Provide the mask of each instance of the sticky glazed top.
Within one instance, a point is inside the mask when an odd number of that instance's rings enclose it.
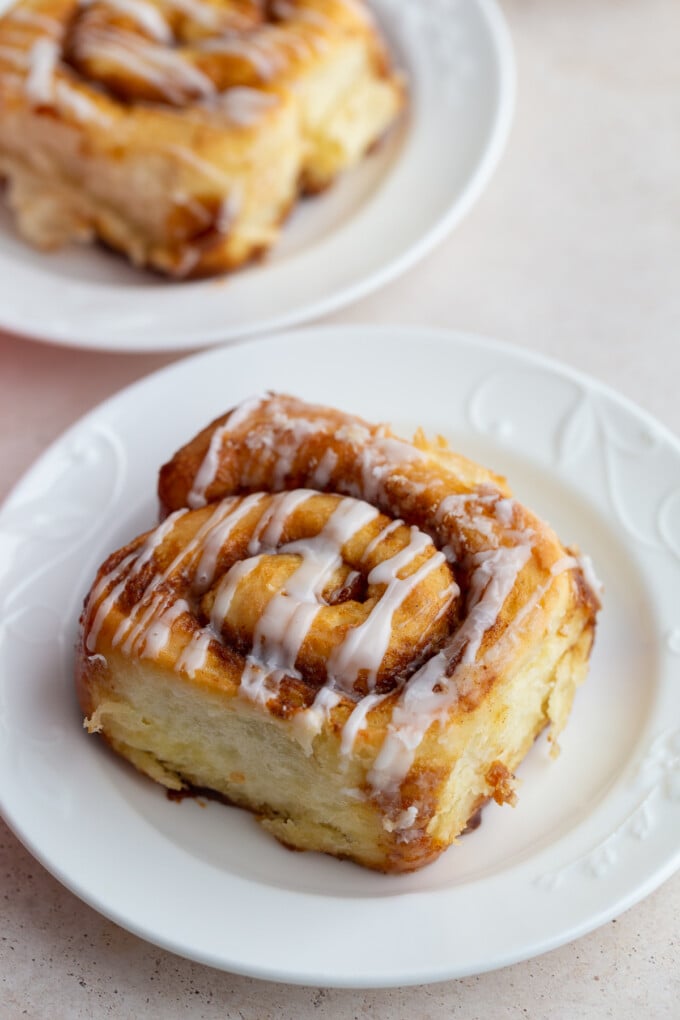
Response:
[[[587,627],[593,625],[599,602],[587,561],[564,548],[550,528],[510,496],[505,481],[449,450],[442,440],[430,445],[419,433],[411,444],[395,436],[389,428],[287,396],[266,394],[247,400],[204,430],[160,470],[159,489],[164,523],[114,555],[101,568],[84,612],[84,648],[92,656],[117,646],[127,653],[156,658],[168,655],[175,671],[220,684],[279,716],[289,718],[311,740],[326,722],[339,731],[341,754],[351,755],[364,739],[368,717],[379,721],[380,738],[367,778],[376,795],[396,791],[408,773],[429,727],[475,708],[493,683],[501,664],[541,631],[548,604],[579,607]]]
[[[118,116],[116,102],[146,101],[176,107],[198,102],[209,112],[213,107],[238,126],[258,121],[268,109],[282,101],[278,88],[287,84],[336,45],[356,38],[369,45],[376,73],[389,74],[389,61],[367,6],[357,0],[112,0],[23,0],[0,19],[0,83],[14,81],[36,105],[57,105],[66,116],[103,123]],[[94,94],[73,87],[91,81]]]

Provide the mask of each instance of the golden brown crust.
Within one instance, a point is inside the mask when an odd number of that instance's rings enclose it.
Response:
[[[323,491],[344,491],[360,485],[361,466],[356,457],[357,438],[403,443],[387,425],[374,425],[357,416],[324,406],[312,404],[287,395],[263,394],[261,399],[252,401],[252,411],[245,420],[231,428],[233,410],[218,417],[175,453],[159,471],[158,492],[162,515],[190,504],[190,492],[215,436],[224,435],[216,461],[216,470],[203,495],[204,500],[211,501],[242,491],[255,491],[259,485],[269,486],[268,471],[280,442],[296,443],[295,454],[280,488],[291,488],[307,485]],[[441,436],[431,444],[419,429],[410,445],[416,454],[423,453],[426,468],[447,474],[453,491],[470,491],[485,484],[491,485],[503,497],[511,494],[504,478],[451,450]],[[261,427],[271,449],[256,465],[247,441],[248,433]],[[320,466],[329,449],[338,457],[322,484],[318,484]],[[417,484],[422,473],[416,463],[406,468],[407,476]],[[397,494],[400,481],[396,477],[391,489]],[[298,429],[299,436],[291,432],[291,422]]]
[[[25,238],[48,250],[69,241],[98,239],[137,263],[178,278],[196,278],[235,269],[269,251],[285,218],[303,192],[323,189],[341,172],[356,163],[396,119],[404,102],[403,84],[390,67],[381,39],[361,0],[289,0],[267,3],[256,0],[191,0],[191,4],[176,4],[169,0],[22,0],[0,20],[0,174],[9,180],[9,200]]]
[[[86,602],[78,661],[81,704],[92,729],[102,729],[112,746],[145,772],[171,787],[204,786],[263,816],[265,826],[285,844],[325,851],[384,871],[407,871],[429,862],[454,840],[485,800],[514,804],[513,773],[545,725],[561,730],[586,669],[599,602],[578,557],[562,545],[550,528],[512,498],[504,480],[420,434],[409,444],[386,428],[287,396],[264,394],[221,417],[178,452],[160,472],[159,493],[165,521],[105,561]]]

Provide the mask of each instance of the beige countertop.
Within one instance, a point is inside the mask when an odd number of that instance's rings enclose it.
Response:
[[[610,384],[680,434],[677,382],[680,372],[680,60],[680,5],[674,0],[589,0],[502,0],[516,48],[519,81],[517,110],[509,146],[487,192],[451,237],[407,275],[327,321],[444,325],[485,334],[559,359]],[[492,973],[426,987],[371,991],[287,987],[214,971],[150,946],[95,913],[57,883],[0,823],[0,1014],[3,1018],[158,1017],[310,1018],[493,1017],[675,1017],[680,999],[680,874],[614,921],[575,942],[530,961]],[[0,498],[47,445],[84,412],[114,391],[178,357],[83,352],[0,336]]]

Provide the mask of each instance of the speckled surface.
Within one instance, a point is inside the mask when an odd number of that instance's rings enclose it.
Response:
[[[680,62],[677,58],[680,12],[678,0],[595,0],[579,4],[564,0],[503,0],[516,46],[519,74],[518,110],[508,151],[486,194],[451,239],[401,280],[333,318],[335,322],[396,321],[445,325],[477,331],[556,357],[613,385],[680,433],[678,324],[680,320]],[[420,1018],[624,1017],[677,1018],[680,999],[680,874],[620,917],[570,945],[497,972],[426,987],[361,992],[283,986],[216,972],[150,946],[93,912],[46,873],[0,821],[0,1020],[26,1016],[40,1020],[95,1017],[206,1018]],[[50,440],[105,396],[172,359],[77,352],[0,337],[0,497]]]

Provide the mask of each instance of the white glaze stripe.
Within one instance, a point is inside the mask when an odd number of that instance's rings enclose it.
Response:
[[[184,599],[178,598],[169,602],[160,614],[156,614],[149,626],[145,629],[143,646],[139,656],[143,657],[156,659],[167,645],[173,625],[179,617],[190,612],[190,606]]]
[[[87,650],[93,651],[104,621],[124,589],[129,578],[138,575],[167,535],[172,531],[178,521],[187,513],[187,509],[181,509],[168,516],[164,522],[149,535],[137,553],[130,553],[120,564],[107,574],[103,575],[90,594],[88,619],[86,623],[87,633]],[[103,592],[116,578],[120,579],[112,588],[108,595],[102,599]],[[98,607],[93,611],[94,606]]]
[[[447,711],[456,704],[459,696],[458,677],[462,668],[475,660],[485,633],[496,622],[505,601],[531,554],[531,545],[505,547],[480,554],[471,580],[469,601],[464,621],[445,647],[428,661],[413,675],[405,686],[393,713],[390,730],[371,770],[369,781],[375,789],[383,791],[396,790],[411,766],[415,752],[427,730],[436,721],[444,718]],[[462,651],[462,656],[452,676],[446,676],[449,665]]]
[[[146,632],[150,624],[166,607],[167,593],[163,591],[162,586],[179,568],[186,568],[196,556],[204,541],[210,534],[232,510],[235,501],[231,499],[219,504],[191,541],[181,550],[162,574],[156,574],[148,586],[142,599],[127,617],[123,618],[113,639],[113,646],[121,645],[125,652],[130,653],[144,641]],[[154,535],[158,536],[152,548],[156,548],[173,527],[172,518],[177,516],[172,514],[157,530]],[[170,628],[166,629],[166,641],[170,635]],[[188,513],[186,510],[178,513]]]
[[[322,604],[321,593],[332,573],[342,562],[342,549],[349,540],[378,515],[378,511],[369,505],[350,499],[341,500],[318,536],[279,545],[286,523],[295,510],[317,494],[311,490],[296,490],[275,496],[268,511],[264,514],[249,546],[249,553],[254,554],[278,548],[279,553],[300,556],[300,564],[286,581],[285,592],[276,592],[269,601],[255,629],[251,657],[256,663],[295,672],[295,664],[305,639]],[[249,573],[248,568],[242,564],[234,566],[225,579],[225,596],[221,591],[215,604],[216,618],[223,619],[243,573],[230,577],[239,567]]]
[[[7,16],[9,20],[35,28],[39,29],[50,34],[61,35],[63,29],[61,24],[56,20],[40,12],[32,11],[22,7],[18,7],[11,11]]]
[[[394,615],[415,588],[435,569],[443,565],[446,560],[440,551],[430,557],[411,575],[403,579],[398,577],[398,573],[406,568],[432,544],[430,538],[412,526],[409,544],[390,558],[377,565],[368,575],[368,585],[385,584],[385,589],[371,613],[362,624],[349,630],[343,642],[335,648],[329,659],[328,670],[336,685],[349,692],[353,687],[361,670],[368,670],[367,683],[369,691],[374,687],[380,667],[387,651],[392,636]],[[454,590],[448,590],[448,606],[455,595]]]
[[[412,763],[415,751],[431,724],[444,718],[474,679],[470,668],[477,662],[485,636],[496,623],[506,599],[532,553],[534,536],[530,528],[510,530],[517,516],[515,503],[490,486],[469,493],[443,493],[439,507],[432,515],[432,528],[439,534],[461,529],[483,541],[483,549],[467,555],[471,578],[464,621],[441,651],[434,655],[404,684],[391,718],[390,730],[371,771],[370,780],[377,792],[395,791]],[[328,575],[338,564],[342,545],[341,534],[333,534],[345,515],[350,522],[356,513],[351,500],[343,501],[324,531],[315,539],[281,544],[289,517],[315,490],[282,493],[261,518],[248,549],[254,561],[242,564],[224,584],[222,603],[212,622],[216,626],[226,613],[240,578],[253,569],[259,555],[274,550],[300,555],[302,561],[286,583],[286,593],[276,592],[258,623],[241,682],[244,697],[266,704],[285,674],[295,674],[295,662],[319,607],[319,596]],[[371,570],[368,584],[385,584],[385,591],[370,617],[360,627],[352,628],[328,661],[330,678],[306,713],[305,725],[312,730],[323,723],[324,711],[336,702],[343,687],[349,692],[361,670],[367,670],[369,691],[374,684],[390,638],[395,611],[424,576],[444,562],[443,552],[432,555],[408,578],[397,577],[427,546],[429,539],[412,528],[410,545]],[[327,420],[289,417],[283,401],[268,397],[266,414],[259,428],[246,436],[251,458],[241,483],[264,468],[282,482],[291,469],[300,443],[308,435],[329,430]],[[359,464],[361,479],[357,494],[386,502],[385,485],[400,466],[425,458],[422,451],[351,420],[333,432],[334,441],[351,446],[352,461]],[[192,502],[200,503],[217,474],[224,435],[237,425],[246,425],[251,413],[264,399],[259,397],[240,406],[221,429],[216,430],[192,488]],[[343,754],[349,754],[370,710],[382,701],[384,695],[370,694],[359,703],[347,720],[341,743]],[[335,449],[321,458],[311,475],[317,485],[326,485],[338,464]],[[550,582],[534,592],[501,640],[509,640],[549,587]],[[446,612],[459,591],[453,584],[441,591],[441,614]],[[368,547],[369,556],[400,524],[392,521]],[[579,566],[578,561],[568,555],[553,567],[553,574]],[[485,661],[497,651],[498,642],[485,654]],[[501,535],[516,544],[500,545]],[[341,487],[344,481],[334,479],[334,486]],[[342,535],[350,535],[349,523]]]
[[[188,94],[197,97],[207,97],[215,94],[215,87],[209,78],[198,69],[182,58],[179,52],[148,41],[139,36],[111,28],[90,28],[79,35],[77,49],[80,57],[98,60],[106,60],[127,70],[134,76],[151,84],[170,102],[183,102]]]
[[[228,514],[212,529],[205,542],[195,573],[193,582],[196,593],[200,595],[207,591],[213,582],[220,552],[240,522],[262,502],[263,494],[251,494],[238,502]]]
[[[195,477],[192,488],[187,497],[188,506],[193,509],[206,505],[206,490],[215,479],[219,466],[219,459],[224,437],[233,431],[257,409],[265,398],[260,394],[245,401],[234,410],[225,424],[217,428],[213,433],[205,456]]]
[[[216,592],[211,615],[211,625],[216,633],[220,632],[223,622],[228,616],[233,598],[241,581],[257,568],[262,557],[251,557],[245,560],[233,564],[221,580]]]
[[[96,123],[103,127],[109,127],[112,123],[112,118],[105,113],[90,99],[80,90],[72,86],[66,80],[60,79],[55,81],[55,96],[58,107],[63,111],[72,115],[79,121]]]
[[[52,101],[54,85],[54,75],[59,58],[59,47],[55,41],[43,36],[36,41],[30,51],[29,60],[29,69],[25,87],[26,95],[34,105],[46,105]]]
[[[372,693],[365,696],[354,708],[343,727],[341,738],[341,755],[346,756],[351,754],[358,735],[366,726],[368,713],[388,697],[388,694],[380,694]]]
[[[286,524],[296,510],[316,494],[311,490],[299,489],[282,493],[273,499],[263,515],[248,546],[249,553],[253,555],[266,550],[275,550],[280,544]]]
[[[80,7],[85,8],[95,5],[100,8],[104,7],[114,12],[118,12],[131,19],[153,39],[158,42],[169,43],[174,39],[172,32],[160,9],[146,0],[80,0]]]
[[[213,632],[205,627],[194,633],[177,660],[175,667],[176,672],[183,672],[193,679],[198,671],[205,667],[211,641],[215,638]]]

